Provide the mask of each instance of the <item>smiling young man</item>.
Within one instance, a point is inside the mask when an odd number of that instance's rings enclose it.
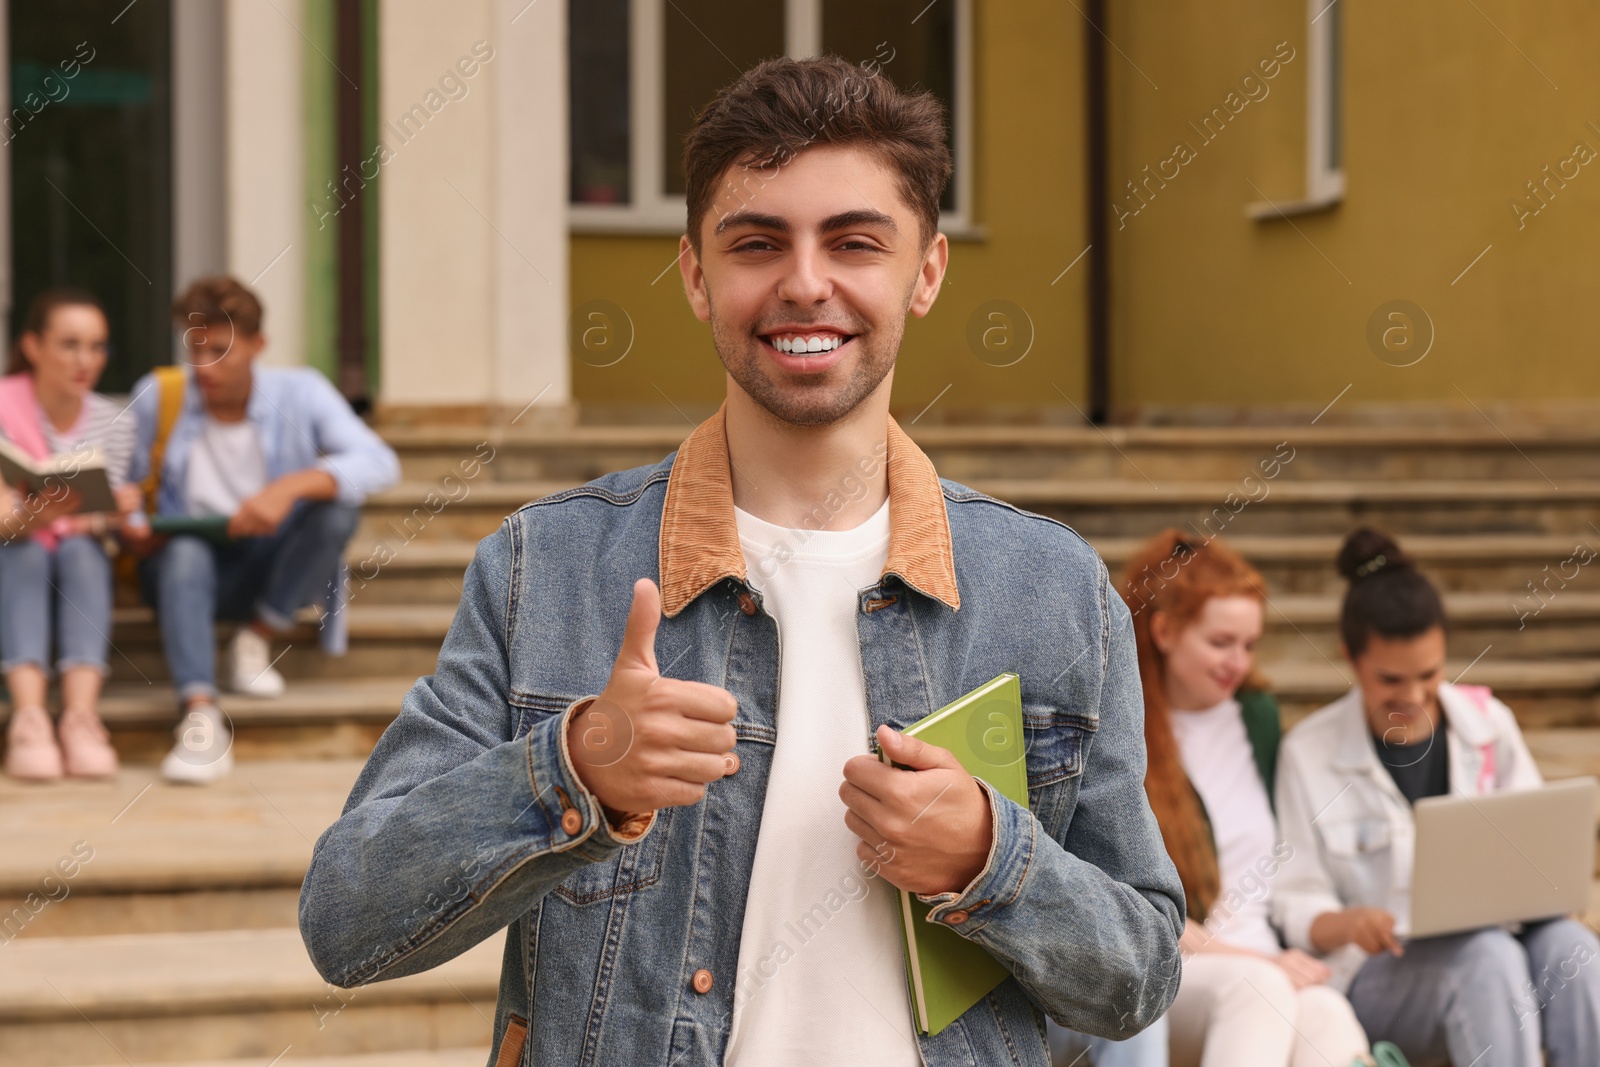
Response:
[[[1078,1031],[1125,1038],[1160,1016],[1176,993],[1183,893],[1144,797],[1141,697],[1128,614],[1095,554],[1069,528],[945,481],[889,415],[890,390],[906,317],[931,311],[947,264],[937,205],[951,169],[940,105],[837,58],[764,62],[723,91],[699,116],[687,142],[688,225],[679,262],[687,295],[727,372],[727,402],[662,463],[612,475],[525,506],[480,545],[435,673],[415,685],[356,785],[342,818],[319,840],[301,897],[301,929],[320,973],[345,987],[437,966],[509,924],[494,1063],[1048,1065],[1041,1012]],[[1030,805],[1025,808],[989,790],[945,752],[896,731],[1007,669],[1022,674]],[[921,894],[932,921],[978,943],[1013,975],[938,1035],[918,1035],[908,1002],[894,887]],[[879,763],[875,743],[902,767]]]

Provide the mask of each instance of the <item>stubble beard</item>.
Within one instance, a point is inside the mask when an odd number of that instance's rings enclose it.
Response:
[[[871,329],[854,337],[858,350],[845,368],[846,375],[841,383],[838,365],[816,378],[793,384],[779,380],[780,370],[764,350],[766,343],[743,328],[736,330],[718,318],[708,292],[713,341],[720,361],[738,386],[766,411],[783,422],[799,426],[823,426],[838,422],[863,403],[880,386],[893,369],[904,331],[904,314],[895,317],[882,329]]]

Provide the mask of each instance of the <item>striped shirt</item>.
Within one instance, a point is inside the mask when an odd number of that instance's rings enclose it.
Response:
[[[52,456],[71,452],[83,445],[96,447],[102,454],[110,483],[114,489],[125,483],[135,443],[136,419],[130,414],[124,415],[126,404],[99,393],[89,392],[84,396],[84,405],[76,424],[65,431],[58,430],[40,406],[37,410],[38,421]]]

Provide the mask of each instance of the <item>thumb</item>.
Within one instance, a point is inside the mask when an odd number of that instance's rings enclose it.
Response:
[[[618,667],[627,666],[644,667],[652,673],[659,673],[655,652],[655,641],[661,615],[661,600],[658,588],[651,579],[642,578],[634,583],[632,601],[616,663]]]
[[[877,736],[880,745],[892,761],[914,770],[926,770],[940,768],[962,769],[959,761],[949,750],[928,743],[918,738],[905,735],[884,724],[878,727]]]

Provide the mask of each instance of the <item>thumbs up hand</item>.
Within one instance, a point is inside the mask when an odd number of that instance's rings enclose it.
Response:
[[[737,740],[731,723],[737,711],[737,702],[729,691],[705,683],[661,677],[655,655],[655,641],[661,615],[660,592],[653,581],[641,578],[633,585],[633,598],[621,645],[609,680],[601,695],[568,722],[568,747],[579,778],[609,812],[642,813],[663,806],[690,806],[703,798],[706,785],[728,773],[728,756]]]

